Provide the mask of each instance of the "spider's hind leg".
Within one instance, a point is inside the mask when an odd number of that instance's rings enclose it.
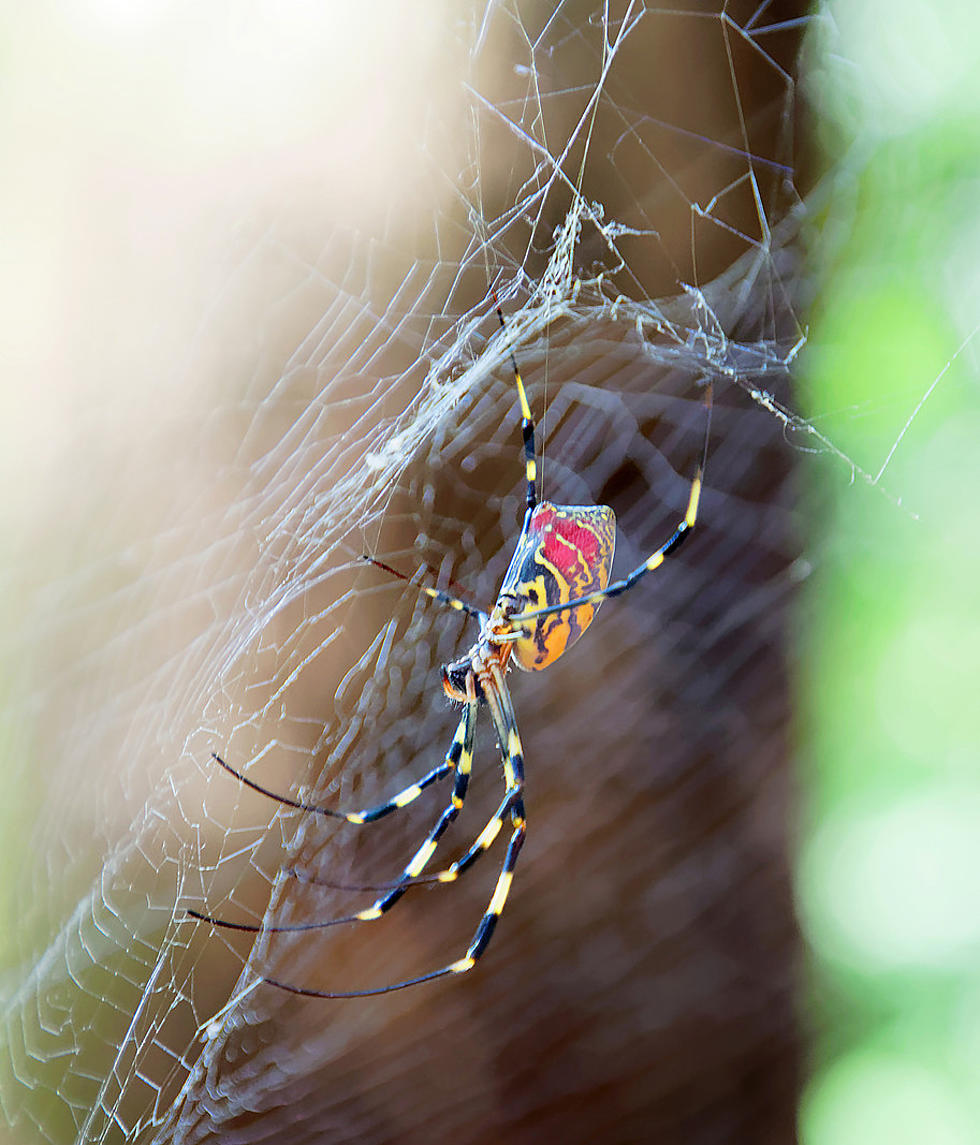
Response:
[[[402,897],[411,886],[419,883],[421,872],[431,860],[441,837],[463,807],[472,765],[476,716],[476,702],[473,698],[467,705],[458,725],[443,768],[455,771],[455,780],[449,802],[419,848],[406,866],[400,880],[384,888],[385,892],[369,907],[349,915],[320,922],[267,926],[258,924],[233,922],[189,908],[187,916],[219,928],[245,932],[273,934],[311,931],[359,921],[372,921],[382,916]],[[411,786],[376,811],[375,817],[411,802],[441,769],[437,767],[423,780]],[[347,821],[366,822],[368,818],[350,818],[354,815],[367,816],[370,812],[346,814]],[[431,881],[453,881],[455,873],[452,879],[435,877]],[[247,785],[258,788],[256,784],[246,780]],[[297,872],[289,872],[294,878]],[[290,805],[301,806],[290,801]]]
[[[329,992],[301,987],[270,978],[264,979],[267,984],[300,996],[334,999],[381,995],[450,975],[462,974],[473,968],[488,946],[509,895],[518,858],[526,836],[526,822],[523,803],[524,777],[523,750],[502,672],[495,665],[491,667],[491,687],[485,688],[503,758],[507,789],[504,800],[497,814],[471,850],[475,858],[489,847],[499,830],[504,816],[509,814],[513,829],[503,864],[490,900],[463,957],[435,971],[379,987],[343,992]],[[480,845],[485,835],[487,843]]]
[[[420,796],[425,789],[443,778],[455,769],[456,763],[454,756],[458,751],[456,740],[444,760],[429,771],[425,776],[409,785],[382,804],[356,811],[343,811],[291,798],[275,792],[259,784],[234,768],[215,752],[211,753],[212,758],[223,768],[248,788],[283,805],[329,818],[342,820],[357,825],[373,822],[408,805]]]
[[[449,802],[432,828],[405,867],[399,880],[367,910],[360,912],[358,917],[365,921],[377,918],[388,911],[406,892],[412,885],[417,885],[424,870],[431,860],[445,831],[458,815],[464,804],[472,765],[477,707],[475,700],[471,699],[467,704],[457,729],[450,752],[456,752],[455,780]],[[453,881],[449,879],[436,878],[432,881]]]

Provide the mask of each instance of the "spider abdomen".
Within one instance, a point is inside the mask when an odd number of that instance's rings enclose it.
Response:
[[[499,594],[517,601],[515,612],[555,605],[605,590],[609,581],[615,546],[615,515],[608,506],[570,506],[541,502],[532,512]],[[554,662],[581,636],[594,617],[597,603],[541,617],[530,624],[527,636],[514,641],[512,654],[518,666],[525,670],[540,670]]]

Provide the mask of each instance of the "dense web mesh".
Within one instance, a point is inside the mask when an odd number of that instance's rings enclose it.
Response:
[[[786,609],[799,573],[792,524],[791,448],[814,438],[789,412],[788,367],[803,342],[796,237],[803,214],[794,141],[802,5],[561,4],[454,5],[442,37],[443,64],[416,139],[426,178],[393,188],[382,226],[354,227],[306,202],[234,220],[221,277],[179,384],[204,396],[194,413],[147,436],[141,460],[168,493],[117,476],[118,517],[32,595],[30,669],[12,689],[10,711],[28,712],[31,733],[13,733],[25,775],[44,776],[16,884],[18,936],[3,1000],[4,1110],[21,1141],[251,1141],[580,1140],[788,1141],[792,1135],[797,1036],[793,1015],[794,930],[786,872],[787,756]],[[517,354],[539,424],[541,490],[554,502],[611,504],[618,518],[617,576],[661,544],[684,510],[702,431],[704,383],[714,381],[715,409],[701,530],[665,568],[602,611],[587,638],[546,674],[509,677],[527,754],[529,838],[499,933],[474,974],[378,999],[336,1003],[297,1000],[258,982],[262,974],[323,989],[371,987],[436,968],[463,954],[494,882],[496,849],[460,885],[415,892],[379,923],[257,940],[186,921],[188,906],[247,923],[325,920],[368,905],[371,894],[303,884],[290,870],[354,886],[393,879],[447,798],[440,788],[385,822],[360,829],[292,811],[243,788],[210,760],[214,751],[264,786],[336,807],[377,803],[440,760],[456,722],[439,686],[439,666],[466,651],[476,628],[360,560],[363,552],[489,608],[511,553],[523,507],[519,422],[507,350]],[[480,718],[472,798],[442,849],[460,854],[500,798],[499,759],[488,722]],[[495,285],[508,323],[500,333],[490,291]]]

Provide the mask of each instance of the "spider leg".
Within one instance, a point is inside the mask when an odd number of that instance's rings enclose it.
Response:
[[[526,835],[526,822],[523,803],[524,775],[523,752],[512,707],[501,670],[494,663],[491,667],[492,686],[484,685],[503,758],[507,792],[498,814],[491,823],[509,813],[513,828],[504,861],[491,898],[463,957],[435,971],[381,987],[356,991],[328,992],[295,986],[275,979],[263,978],[266,983],[293,994],[330,999],[360,997],[384,994],[453,974],[461,974],[473,968],[488,946],[509,894],[518,857]],[[500,829],[498,825],[490,841]]]
[[[464,721],[461,720],[444,761],[435,767],[422,778],[409,785],[383,804],[357,811],[341,811],[294,799],[277,793],[257,783],[232,767],[215,752],[211,753],[213,759],[245,786],[281,804],[325,817],[342,820],[357,825],[373,822],[412,803],[428,787],[437,782],[456,769],[463,751]]]
[[[474,743],[474,737],[478,706],[475,697],[466,706],[460,725],[462,732],[462,749],[455,771],[455,779],[450,799],[437,821],[404,869],[401,879],[369,908],[358,913],[358,920],[368,921],[381,917],[417,882],[422,872],[431,860],[446,829],[457,817],[464,803],[471,771]]]
[[[428,586],[416,584],[413,579],[370,555],[364,554],[362,559],[395,577],[413,585],[419,592],[456,611],[460,611],[477,619],[481,625],[485,624],[489,618],[487,613],[472,604],[443,591]]]
[[[703,446],[691,487],[685,515],[666,542],[662,545],[645,561],[624,578],[610,585],[604,590],[562,603],[523,611],[508,617],[512,623],[519,624],[588,604],[594,605],[619,595],[630,589],[646,574],[660,567],[668,556],[673,555],[693,529],[696,523],[709,442],[712,402],[712,388],[709,382],[704,401],[706,416]]]
[[[465,752],[459,762],[452,803],[445,811],[426,841],[407,866],[400,879],[386,884],[346,885],[309,876],[295,870],[286,871],[288,875],[308,884],[324,886],[332,889],[352,891],[398,891],[402,893],[413,885],[454,882],[491,848],[502,828],[504,820],[512,809],[512,781],[508,777],[508,786],[504,798],[475,841],[461,857],[442,870],[424,874],[420,873],[431,857],[434,847],[429,848],[430,840],[437,841],[444,831],[443,820],[449,816],[451,810],[457,812],[461,808],[468,780],[472,752]],[[426,851],[425,860],[420,867],[416,865]],[[456,817],[454,813],[446,824]],[[474,727],[476,717],[474,708]],[[505,767],[513,767],[505,763]]]
[[[535,437],[535,428],[524,384],[508,335],[506,323],[497,294],[495,289],[493,294],[497,316],[506,342],[522,415],[522,435],[525,457],[526,495],[527,513],[537,506],[536,483],[537,471]],[[418,584],[418,590],[445,606],[472,616],[483,625],[489,620],[488,614],[465,601],[441,590]],[[362,559],[399,579],[413,583],[409,577],[370,555],[364,554]]]
[[[415,860],[406,867],[403,879],[389,888],[396,891],[421,882],[430,883],[445,883],[454,882],[472,866],[484,854],[490,849],[497,838],[509,813],[513,822],[516,813],[513,793],[517,784],[515,764],[511,760],[520,760],[521,776],[523,776],[523,757],[518,737],[516,744],[507,745],[515,749],[512,755],[504,752],[504,764],[507,787],[503,800],[468,850],[445,869],[422,876],[420,867],[414,871],[410,870]],[[516,736],[516,722],[510,710],[511,725]],[[510,730],[504,733],[509,741]],[[518,814],[523,817],[523,805]],[[371,889],[390,889],[385,886]],[[416,857],[425,849],[425,844]]]
[[[498,319],[508,345],[508,351],[519,399],[522,417],[522,434],[524,447],[527,488],[527,511],[533,510],[537,504],[536,489],[536,464],[535,429],[525,389],[515,356],[509,342],[505,320],[496,291],[493,292]]]
[[[417,885],[454,882],[484,854],[489,850],[498,836],[512,804],[511,795],[507,794],[477,838],[465,854],[444,869],[414,876],[404,877],[387,883],[375,884],[343,884],[318,878],[293,869],[287,870],[286,874],[306,884],[326,887],[331,889],[352,892],[397,890]]]
[[[402,897],[431,859],[441,837],[450,824],[458,815],[464,803],[472,765],[477,704],[475,698],[467,705],[456,729],[445,767],[455,771],[455,780],[450,801],[420,847],[406,866],[401,879],[395,883],[370,907],[350,915],[321,922],[273,926],[249,923],[238,923],[205,914],[194,909],[187,909],[188,916],[219,928],[254,933],[284,933],[323,929],[334,926],[359,921],[372,921],[382,916]]]
[[[491,848],[498,836],[509,813],[514,817],[512,790],[509,786],[501,803],[468,850],[445,869],[427,874],[421,873],[431,858],[442,835],[461,810],[466,793],[471,769],[476,712],[474,704],[469,738],[459,759],[451,801],[405,868],[400,878],[385,884],[347,886],[289,870],[284,874],[306,884],[356,892],[360,891],[389,892],[370,907],[357,913],[322,922],[299,924],[276,927],[232,922],[189,909],[187,913],[196,919],[221,928],[257,933],[276,933],[322,929],[357,921],[372,921],[388,911],[409,888],[416,885],[454,882]]]

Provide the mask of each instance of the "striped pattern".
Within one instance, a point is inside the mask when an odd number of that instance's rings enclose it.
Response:
[[[526,670],[541,670],[554,662],[578,640],[593,621],[595,605],[562,610],[560,614],[536,611],[539,606],[561,606],[578,598],[604,590],[608,584],[615,546],[615,516],[607,506],[561,506],[543,501],[530,513],[501,591],[501,596],[516,600],[524,615],[537,618],[525,628],[526,635],[514,642],[513,654],[518,665]]]
[[[230,766],[223,758],[212,752],[212,758],[245,786],[283,805],[329,818],[339,819],[358,825],[376,821],[407,805],[417,799],[425,789],[442,779],[455,769],[460,755],[460,732],[458,728],[452,746],[444,761],[435,767],[420,780],[414,782],[383,804],[358,811],[342,811],[283,796],[261,785]]]

